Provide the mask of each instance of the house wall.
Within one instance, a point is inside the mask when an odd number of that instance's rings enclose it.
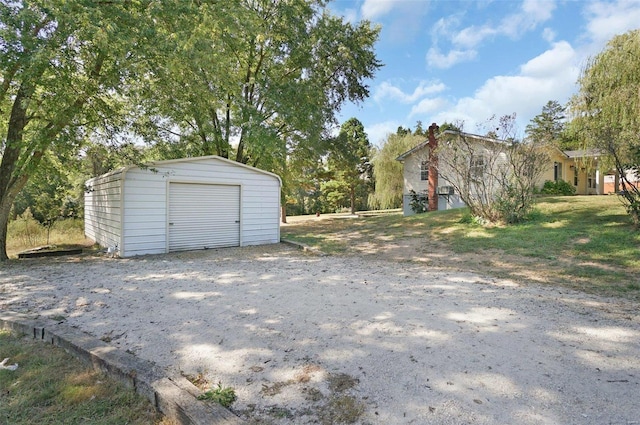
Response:
[[[429,151],[428,146],[422,149],[409,156],[404,160],[403,167],[404,188],[403,189],[403,214],[407,216],[416,214],[411,207],[411,192],[412,190],[421,195],[426,197],[428,188],[428,180],[421,180],[421,163],[429,159]]]
[[[421,163],[429,158],[429,150],[426,146],[405,157],[403,171],[404,182],[403,203],[403,214],[406,216],[416,214],[411,207],[411,190],[414,190],[416,193],[426,195],[428,187],[428,181],[421,181]],[[507,156],[500,145],[494,150],[492,142],[480,139],[475,141],[476,144],[473,149],[473,154],[482,155],[485,159],[487,167],[495,167],[492,169],[497,169],[503,166],[507,161]],[[459,193],[455,193],[450,195],[438,195],[438,210],[445,210],[464,207],[467,205],[462,201]],[[456,173],[448,172],[446,161],[440,158],[439,165],[438,187],[451,186],[451,182],[444,178],[445,175],[453,176]],[[485,181],[489,187],[495,187],[498,183],[495,181]],[[445,155],[444,150],[439,155]],[[473,187],[471,187],[471,193],[473,193]],[[442,144],[443,139],[439,140]]]
[[[168,252],[168,226],[169,186],[170,182],[238,185],[241,189],[240,209],[241,213],[240,234],[240,246],[280,242],[279,216],[280,212],[280,180],[274,175],[267,174],[258,170],[215,157],[207,157],[190,160],[169,161],[156,163],[150,169],[130,168],[123,173],[122,200],[123,210],[113,195],[109,200],[113,205],[101,207],[113,215],[117,212],[122,212],[122,221],[113,221],[111,228],[122,227],[122,241],[119,247],[121,256],[125,257],[147,254],[159,254]],[[94,238],[94,231],[89,237],[104,245],[101,241]]]
[[[550,154],[549,163],[537,184],[541,189],[545,181],[555,181],[554,164],[559,163],[561,169],[558,178],[567,182],[575,188],[578,195],[599,195],[607,193],[605,190],[605,174],[599,169],[599,160],[592,158],[588,158],[586,163],[580,158],[570,158],[559,152],[554,152]],[[589,187],[589,174],[590,170],[595,183],[595,187]],[[575,173],[577,169],[577,185]]]
[[[549,154],[549,160],[540,178],[536,184],[537,187],[542,188],[545,181],[555,181],[555,163],[560,164],[559,179],[572,183],[573,176],[568,174],[570,170],[569,166],[573,161],[554,148]]]
[[[87,188],[84,196],[85,200],[84,205],[84,219],[85,233],[86,237],[105,247],[119,247],[121,242],[122,202],[121,198],[122,190],[122,170],[88,180],[85,184]]]

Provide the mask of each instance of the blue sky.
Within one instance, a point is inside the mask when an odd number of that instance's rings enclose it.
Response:
[[[379,146],[388,133],[394,133],[399,126],[414,128],[419,119],[425,128],[431,123],[463,121],[465,131],[478,133],[480,125],[493,115],[498,117],[516,112],[520,137],[529,122],[550,99],[565,104],[577,90],[576,82],[588,58],[600,52],[613,36],[640,27],[640,0],[582,1],[527,0],[521,1],[496,0],[474,1],[367,0],[335,0],[329,4],[332,10],[352,22],[366,19],[383,27],[375,51],[385,65],[369,83],[371,96],[359,105],[346,104],[340,114],[340,123],[353,116],[363,122],[371,143]]]

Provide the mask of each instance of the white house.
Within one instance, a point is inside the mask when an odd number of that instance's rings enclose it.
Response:
[[[443,172],[452,161],[448,158],[438,158],[437,151],[438,143],[446,143],[452,137],[464,140],[468,148],[461,151],[461,157],[470,162],[471,167],[470,172],[484,182],[481,186],[487,190],[484,196],[491,196],[496,186],[496,182],[487,180],[492,176],[482,172],[486,168],[493,169],[495,165],[507,162],[508,142],[478,135],[447,130],[438,134],[438,127],[435,123],[430,126],[427,140],[399,156],[397,160],[403,163],[404,188],[403,193],[403,215],[411,215],[416,213],[412,203],[417,199],[427,199],[429,211],[457,208],[466,206],[460,196],[454,189],[453,185],[442,176],[456,174]],[[601,169],[601,152],[594,150],[564,151],[552,147],[548,152],[548,162],[536,184],[540,189],[546,180],[555,181],[564,180],[575,188],[575,193],[583,195],[601,195],[607,193],[605,189],[605,174]],[[451,150],[439,149],[441,155],[451,154]],[[613,182],[609,190],[613,191]],[[458,188],[463,185],[458,181]]]
[[[85,235],[102,246],[116,250],[119,256],[124,257],[147,254],[158,254],[186,250],[278,243],[280,239],[279,223],[281,180],[277,175],[217,156],[208,156],[153,162],[144,167],[128,166],[89,180],[85,184]]]
[[[440,166],[445,166],[438,163],[437,155],[431,154],[437,150],[439,139],[444,134],[457,137],[460,133],[447,130],[442,134],[436,135],[439,127],[434,123],[428,128],[428,139],[395,159],[403,163],[403,214],[407,216],[417,213],[411,203],[417,200],[426,200],[429,211],[442,210],[464,207],[465,204],[454,188],[442,175]],[[475,135],[466,135],[471,139],[475,139]],[[481,167],[482,163],[477,165]]]

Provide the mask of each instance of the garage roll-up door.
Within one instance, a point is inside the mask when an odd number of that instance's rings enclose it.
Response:
[[[174,251],[239,246],[240,244],[240,186],[204,184],[178,183],[169,183],[169,251]]]

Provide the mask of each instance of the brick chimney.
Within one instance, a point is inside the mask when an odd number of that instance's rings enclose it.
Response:
[[[438,142],[436,137],[439,127],[436,123],[432,123],[428,129],[429,164],[428,185],[428,211],[438,211],[438,159],[436,150],[438,146]]]

